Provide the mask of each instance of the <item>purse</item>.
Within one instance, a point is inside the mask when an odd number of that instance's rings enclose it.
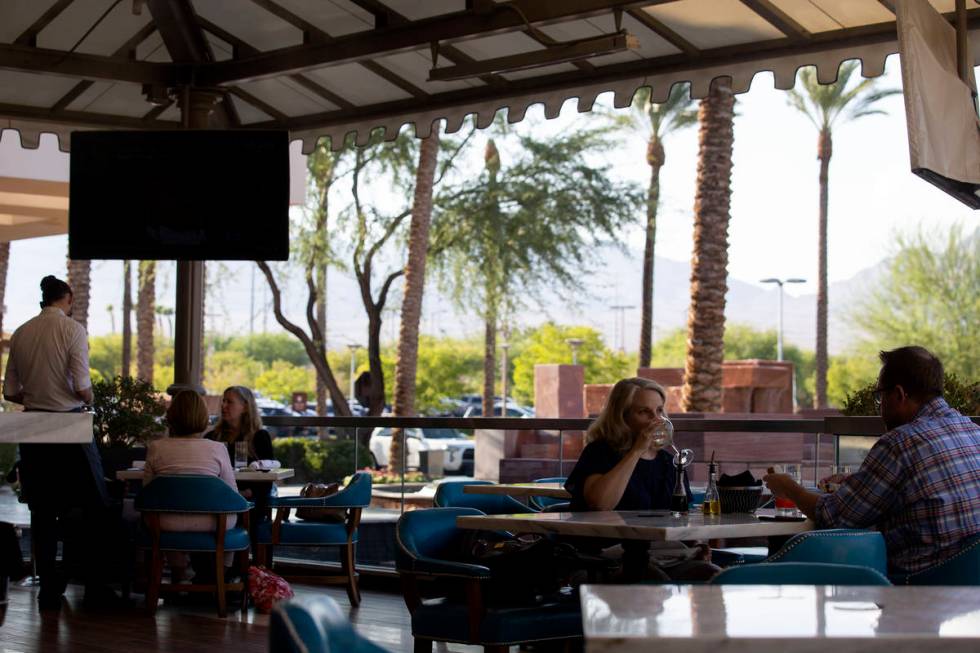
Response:
[[[343,522],[346,517],[346,508],[325,508],[303,507],[296,510],[296,516],[305,521],[334,522]],[[340,488],[338,483],[325,484],[321,483],[308,483],[300,490],[300,498],[320,498],[334,495],[339,492]]]
[[[260,613],[269,613],[277,602],[294,597],[294,593],[289,584],[285,579],[261,566],[251,566],[248,573],[248,591],[253,603]]]

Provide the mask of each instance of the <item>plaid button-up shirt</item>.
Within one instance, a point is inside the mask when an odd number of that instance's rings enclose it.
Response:
[[[890,571],[909,573],[926,569],[955,555],[965,539],[980,532],[980,427],[953,409],[941,398],[935,398],[924,405],[912,421],[883,435],[872,448],[859,471],[847,478],[836,493],[820,497],[817,502],[816,521],[823,528],[878,528],[886,540]]]

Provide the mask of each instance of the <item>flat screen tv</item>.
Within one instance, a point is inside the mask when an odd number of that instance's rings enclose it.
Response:
[[[288,135],[286,131],[187,131],[104,131],[73,132],[71,140],[69,207],[69,256],[74,259],[237,260],[287,260],[289,251],[288,224],[289,182]]]

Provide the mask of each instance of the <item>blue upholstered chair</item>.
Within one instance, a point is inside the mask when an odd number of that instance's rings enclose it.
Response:
[[[442,508],[473,508],[485,514],[504,514],[531,513],[536,511],[508,495],[484,494],[468,494],[463,491],[466,485],[493,485],[488,481],[451,481],[438,484],[434,498],[434,506]]]
[[[784,562],[782,563],[763,563],[731,567],[718,573],[710,582],[717,585],[731,584],[752,585],[863,585],[884,586],[891,585],[890,581],[882,574],[871,568],[860,566],[836,564],[796,562]]]
[[[247,578],[249,541],[248,516],[252,504],[218,477],[186,475],[182,476],[160,476],[145,485],[135,499],[135,509],[141,512],[145,527],[140,532],[139,541],[140,547],[151,550],[149,577],[146,595],[148,610],[155,612],[161,591],[204,591],[217,593],[218,615],[224,617],[226,613],[226,591],[242,591],[242,612],[247,610]],[[215,569],[215,584],[186,584],[174,585],[162,583],[163,551],[210,553],[214,555]],[[216,530],[212,532],[161,531],[160,518],[162,513],[205,514],[215,516]],[[224,558],[226,552],[235,552],[241,580],[232,583],[225,582]],[[240,515],[234,527],[226,528],[227,515]]]
[[[718,549],[712,550],[712,561],[723,567],[735,566],[740,564],[802,562],[826,563],[865,566],[884,574],[888,573],[885,541],[878,531],[858,529],[830,529],[805,532],[795,535],[776,552],[767,558],[762,547]]]
[[[317,582],[345,584],[351,605],[356,607],[361,602],[355,565],[355,552],[362,509],[370,505],[372,484],[370,473],[357,472],[344,489],[332,496],[313,498],[291,497],[270,497],[270,507],[276,510],[274,520],[261,522],[257,529],[257,559],[271,569],[273,561],[274,547],[278,545],[323,547],[328,546],[340,547],[341,575],[314,577]],[[290,519],[290,510],[299,508],[331,508],[340,510],[337,521],[307,521]]]
[[[293,598],[275,606],[270,618],[269,653],[388,653],[385,649],[379,647],[357,633],[336,602],[327,596]]]
[[[980,535],[975,535],[968,539],[963,548],[951,558],[942,563],[925,570],[910,574],[895,575],[891,578],[896,585],[967,585],[980,586]]]
[[[484,514],[474,508],[435,508],[404,513],[399,520],[396,532],[397,542],[396,565],[402,580],[406,603],[410,612],[416,653],[430,652],[434,641],[454,642],[483,645],[485,653],[505,653],[510,645],[528,642],[578,638],[582,636],[581,615],[577,600],[548,603],[532,606],[488,607],[483,604],[481,584],[490,578],[490,570],[485,566],[454,561],[459,555],[463,531],[456,526],[457,516]],[[466,600],[443,597],[422,599],[419,580],[436,579],[462,586]]]
[[[831,529],[812,531],[796,534],[775,553],[766,559],[767,563],[788,563],[792,562],[815,563],[825,563],[868,567],[882,574],[887,574],[887,555],[884,539],[880,532],[872,530],[852,529]]]
[[[529,496],[528,501],[531,507],[539,511],[543,511],[552,506],[564,503],[568,503],[568,499],[542,496]],[[565,477],[547,477],[533,480],[534,483],[563,483],[568,479]]]

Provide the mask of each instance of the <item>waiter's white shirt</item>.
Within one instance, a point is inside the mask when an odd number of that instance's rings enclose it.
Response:
[[[30,409],[54,411],[69,411],[78,408],[83,403],[75,392],[91,387],[87,335],[83,326],[68,316],[59,308],[49,306],[43,308],[39,314],[18,328],[10,340],[10,352],[4,382],[3,395],[13,396],[23,393],[25,406]]]

